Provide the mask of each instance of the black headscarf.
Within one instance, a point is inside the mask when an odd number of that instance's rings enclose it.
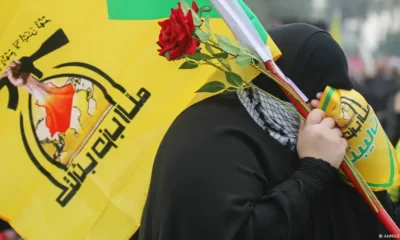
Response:
[[[222,94],[202,101],[185,110],[173,123],[160,144],[154,163],[149,191],[142,219],[139,240],[259,240],[263,239],[354,240],[377,239],[378,233],[385,234],[376,218],[358,193],[339,178],[337,170],[322,161],[313,159],[299,159],[296,153],[290,150],[260,129],[243,106],[236,94]],[[283,56],[278,63],[284,72],[289,75],[310,98],[327,85],[343,88],[351,88],[343,53],[329,35],[311,26],[295,24],[271,29],[270,33],[283,52]],[[261,76],[256,80],[272,93],[278,95],[283,93],[270,79]],[[391,203],[385,191],[378,196],[382,204],[391,214]]]
[[[348,66],[346,57],[343,51],[336,41],[326,32],[312,25],[299,23],[278,26],[266,30],[282,52],[282,56],[276,63],[281,69],[303,92],[309,99],[315,98],[316,93],[323,91],[327,85],[337,88],[349,90],[353,88],[348,73]],[[270,80],[264,75],[260,75],[253,81],[256,85],[272,94],[280,99],[288,101],[286,97],[277,84]]]

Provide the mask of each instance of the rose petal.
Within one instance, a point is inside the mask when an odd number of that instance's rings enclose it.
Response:
[[[199,11],[199,9],[197,3],[194,1],[192,1],[192,8],[197,14]]]
[[[177,48],[171,50],[169,60],[171,61],[175,60],[183,55],[185,51],[186,45],[184,44],[179,44],[177,47]]]
[[[192,33],[195,29],[193,17],[194,12],[189,11],[186,16],[183,12],[182,6],[178,3],[178,9],[171,9],[171,14],[169,19],[162,21],[158,23],[161,27],[161,29],[157,43],[160,48],[158,51],[160,55],[164,56],[169,52],[169,58],[168,60],[172,61],[180,58],[184,54],[194,54],[196,50],[200,43],[195,40],[192,36]],[[199,10],[197,4],[194,2],[192,2],[192,7],[193,11],[197,13]]]
[[[167,20],[159,21],[158,23],[162,28],[168,25],[168,23],[169,25],[171,20],[169,19],[165,19]]]
[[[189,11],[186,17],[187,22],[188,24],[186,25],[187,27],[188,32],[190,33],[195,30],[195,27],[193,18],[192,11]]]
[[[191,55],[195,53],[197,48],[197,41],[193,39],[192,38],[189,44],[188,43],[188,48],[186,49],[185,54],[187,54]]]

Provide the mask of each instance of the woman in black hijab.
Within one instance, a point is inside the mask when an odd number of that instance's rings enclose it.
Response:
[[[342,182],[338,175],[337,169],[343,157],[346,144],[331,118],[324,118],[320,110],[314,110],[304,125],[300,126],[295,114],[289,112],[270,97],[255,90],[245,90],[237,94],[221,95],[205,100],[187,109],[174,121],[160,145],[155,161],[149,193],[138,238],[142,240],[262,240],[286,239],[317,240],[352,240],[379,239],[379,234],[385,234],[384,229],[356,191]],[[269,33],[284,54],[277,63],[285,74],[295,82],[311,100],[327,86],[344,89],[352,89],[348,75],[346,59],[341,49],[328,34],[317,28],[303,24],[292,24],[269,29]],[[283,100],[288,101],[276,84],[261,74],[254,82],[263,89]],[[377,196],[388,211],[392,214],[392,205],[386,192],[378,192]]]

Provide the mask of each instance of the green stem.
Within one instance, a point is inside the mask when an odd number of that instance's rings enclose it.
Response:
[[[222,52],[225,52],[217,45],[216,45],[215,41],[212,40],[212,39],[208,40],[214,44],[211,44],[207,42],[203,42],[203,44],[208,45],[211,47],[212,47]],[[217,59],[228,71],[232,71],[231,67],[223,61],[221,59],[217,58]]]
[[[218,69],[223,72],[226,72],[226,70],[225,70],[211,61],[209,60],[204,60],[204,61]]]
[[[219,44],[217,42],[210,38],[210,40],[209,40],[212,44],[217,45]]]
[[[309,107],[304,103],[302,99],[299,98],[295,92],[284,84],[272,74],[270,72],[266,71],[255,64],[253,59],[251,64],[249,65],[251,66],[270,78],[272,80],[294,97],[294,99],[302,105],[302,107],[310,111]],[[203,42],[203,43],[221,51],[221,52],[225,52],[224,50],[220,48],[216,42],[212,40],[209,40],[209,42]],[[254,85],[256,88],[265,93],[268,93],[266,92]],[[238,56],[228,53],[230,55],[236,58]],[[305,119],[300,115],[299,113],[300,119]],[[294,112],[298,113],[298,110]],[[218,69],[220,69],[221,70],[222,69],[218,67]]]
[[[228,92],[237,92],[237,91],[236,87],[234,90],[231,90],[227,89]]]
[[[362,190],[366,195],[369,202],[376,212],[378,211],[377,207],[374,203],[374,200],[378,205],[378,207],[382,207],[380,202],[370,188],[352,162],[345,158],[343,162],[347,165],[359,184]],[[250,65],[262,73],[267,76],[290,94],[291,94],[296,101],[302,105],[306,110],[310,111],[309,107],[301,100],[293,90],[289,88],[271,73],[261,68],[255,63],[254,59],[252,59],[252,63]],[[245,82],[246,87],[252,87],[256,88],[262,92],[269,95],[278,100],[277,98],[265,91],[259,88],[252,83]],[[209,41],[212,43],[203,43],[210,46],[223,52],[225,51],[220,48],[216,42],[212,40]],[[281,102],[298,114],[301,119],[305,119],[295,109],[284,101],[279,101]],[[222,69],[214,64],[210,64],[212,65],[221,70]],[[238,56],[227,53],[235,58]]]
[[[231,67],[222,60],[219,58],[216,59],[229,71],[232,71]]]
[[[261,68],[254,63],[254,58],[252,62],[250,65],[251,66],[259,71],[265,75],[266,75],[284,89],[292,95],[295,99],[297,101],[306,109],[309,110],[308,106],[300,99],[298,98],[296,93],[291,89],[289,88],[278,79],[270,73]],[[209,41],[212,43],[207,42],[203,42],[203,43],[221,51],[221,52],[225,52],[224,50],[219,47],[217,43],[212,40]],[[254,87],[258,89],[264,93],[268,94],[266,91],[264,91],[253,84],[252,87]],[[299,112],[291,108],[292,109],[298,114],[301,119],[305,119],[298,113]],[[229,53],[227,53],[235,58],[236,58],[236,56],[232,54]],[[270,95],[272,96],[273,95],[269,94]]]
[[[212,44],[208,42],[201,42],[204,44],[212,47],[222,52],[226,52],[216,44]],[[235,55],[231,54],[228,53],[228,54],[233,56],[236,57]],[[209,40],[213,42],[215,41]]]
[[[347,165],[359,184],[362,190],[366,195],[369,202],[376,212],[378,211],[377,207],[374,203],[374,200],[378,205],[378,207],[382,207],[380,202],[370,188],[352,162],[345,157],[344,162]],[[255,62],[253,57],[252,61],[251,66],[267,76],[290,94],[291,94],[296,101],[302,105],[306,110],[310,111],[309,107],[301,100],[293,90],[289,88],[271,73],[259,67]],[[207,42],[203,42],[203,44],[208,45],[222,52],[226,52],[219,47],[217,41],[216,43],[213,39],[209,39],[211,43]],[[245,82],[246,87],[251,87],[256,88],[262,92],[269,95],[278,100],[277,98],[265,91],[259,88],[250,82]],[[284,101],[280,101],[299,115],[299,117],[303,119],[303,117],[291,106]],[[210,61],[206,61],[211,65],[224,72],[224,70]],[[229,71],[230,69],[225,64],[218,59]],[[235,58],[238,56],[231,54],[227,53]]]
[[[199,39],[195,37],[193,37],[193,38],[202,43],[206,45],[208,45],[222,52],[224,51],[219,47],[215,41],[210,38],[210,40],[208,40],[214,44],[211,44],[207,42],[203,42]],[[231,67],[222,60],[218,58],[217,59],[228,71],[232,71]]]
[[[250,65],[251,66],[270,78],[280,86],[283,88],[292,95],[295,99],[297,101],[306,109],[309,110],[308,106],[300,99],[298,98],[296,93],[291,89],[289,88],[278,79],[270,73],[261,68],[254,63],[254,59],[253,57],[252,62]],[[212,40],[208,40],[212,43],[207,42],[203,42],[203,43],[221,51],[221,52],[225,52],[224,50],[220,48],[216,42]],[[238,56],[228,53],[230,55],[236,58]],[[258,87],[255,88],[259,89]],[[301,118],[303,119],[302,115]]]

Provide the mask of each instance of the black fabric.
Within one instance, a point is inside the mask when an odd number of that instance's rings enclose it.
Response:
[[[379,239],[378,235],[386,232],[358,193],[341,180],[336,170],[321,160],[313,159],[299,159],[296,153],[279,143],[257,125],[240,102],[236,94],[218,96],[202,101],[183,112],[173,123],[162,141],[155,159],[148,197],[142,218],[139,240],[270,240],[280,239],[311,240],[367,240]],[[274,31],[268,31],[285,56],[278,63],[304,91],[311,98],[328,84],[337,88],[352,88],[347,76],[347,64],[339,61],[343,53],[327,34],[315,29],[310,29],[305,25],[293,25]],[[261,76],[255,81],[266,90],[283,98],[279,89],[271,81]],[[376,195],[390,214],[395,212],[387,192],[380,192]],[[292,40],[292,46],[287,46],[288,38]]]
[[[384,129],[393,146],[396,146],[400,139],[400,113],[395,112],[395,106],[396,94],[392,94],[392,95],[388,97],[387,104],[385,111],[381,111],[380,118],[380,122]]]
[[[374,78],[369,80],[365,82],[365,87],[364,85],[365,92],[364,97],[372,107],[376,113],[383,112],[387,110],[387,100],[391,95],[395,94],[398,89],[399,89],[396,82],[396,79],[392,77],[380,74]]]
[[[140,228],[139,230],[128,240],[138,240],[139,232]]]
[[[160,146],[155,160],[150,189],[139,233],[139,240],[270,240],[281,239],[316,240],[353,240],[378,239],[378,234],[386,232],[356,191],[343,183],[334,169],[321,161],[309,159],[299,160],[297,154],[288,150],[264,132],[260,128],[247,113],[235,94],[208,99],[190,108],[180,115],[170,128]],[[393,212],[392,205],[385,191],[377,195],[390,214]]]
[[[282,56],[276,63],[285,74],[289,78],[298,86],[309,99],[315,98],[316,93],[323,91],[328,85],[347,90],[352,89],[353,85],[349,78],[347,60],[343,51],[333,38],[327,33],[316,27],[306,24],[298,23],[300,24],[290,24],[276,27],[268,30],[269,34],[282,52]],[[253,81],[256,85],[283,100],[288,101],[286,97],[277,84],[270,80],[264,75],[260,75]]]
[[[10,229],[11,229],[11,226],[5,221],[0,219],[0,232],[3,231]]]

